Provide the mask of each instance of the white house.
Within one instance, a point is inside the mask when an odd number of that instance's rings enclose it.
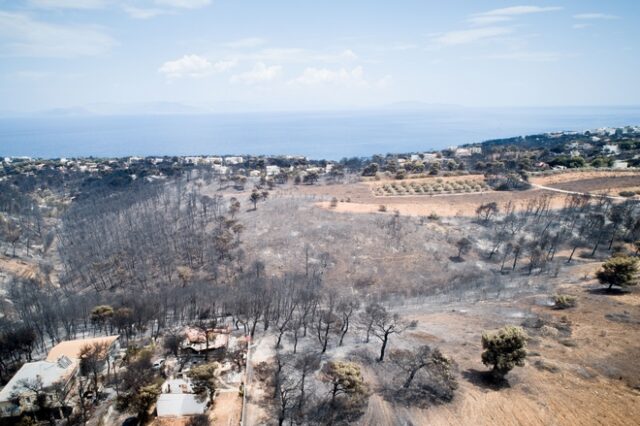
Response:
[[[59,384],[62,390],[68,391],[72,383],[79,364],[65,356],[61,356],[56,361],[39,361],[24,364],[0,392],[0,417],[10,417],[19,416],[22,412],[32,411],[36,402],[37,394],[33,387],[41,389],[46,395],[47,401],[52,407],[60,406],[60,402],[53,387]]]
[[[278,174],[280,171],[280,167],[275,165],[267,165],[266,168],[266,172],[267,176],[272,176]]]
[[[237,156],[230,156],[224,158],[225,164],[230,165],[234,165],[243,163],[244,161],[243,157]]]
[[[620,149],[619,146],[615,145],[607,144],[602,147],[602,152],[607,155],[616,155],[620,153]]]
[[[438,158],[438,155],[435,153],[422,153],[424,160],[434,160]]]
[[[470,149],[464,148],[456,148],[455,151],[454,155],[457,157],[467,157],[472,155],[472,153]]]
[[[229,167],[217,164],[213,164],[212,168],[216,173],[221,175],[225,175],[228,173],[229,169]]]
[[[626,161],[616,160],[615,162],[614,160],[613,167],[615,169],[624,169],[628,168],[628,162]]]

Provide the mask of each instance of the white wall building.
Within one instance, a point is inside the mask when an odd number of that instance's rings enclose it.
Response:
[[[602,147],[602,152],[607,155],[616,155],[620,153],[620,148],[616,145],[607,144]]]
[[[230,165],[234,165],[243,163],[244,161],[243,157],[237,156],[230,156],[224,158],[225,164]]]
[[[272,176],[278,174],[280,171],[280,167],[275,165],[269,165],[267,166],[266,167],[266,172],[267,176]]]

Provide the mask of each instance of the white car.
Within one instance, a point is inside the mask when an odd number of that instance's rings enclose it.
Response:
[[[162,359],[159,359],[153,363],[153,367],[152,368],[157,370],[158,369],[162,368],[165,363],[165,359],[164,358],[160,358]]]

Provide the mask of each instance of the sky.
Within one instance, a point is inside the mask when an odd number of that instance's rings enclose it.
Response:
[[[640,87],[640,0],[570,0],[517,2],[500,0],[399,0],[395,1],[333,0],[0,0],[0,112],[34,112],[54,109],[123,107],[134,109],[161,102],[176,103],[212,110],[283,111],[373,108],[405,102],[476,107],[638,105]]]

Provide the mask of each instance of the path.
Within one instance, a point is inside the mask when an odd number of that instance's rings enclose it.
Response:
[[[597,196],[606,198],[614,200],[628,200],[628,198],[601,194],[595,194],[580,192],[565,190],[531,183],[530,185],[535,188],[555,192],[567,194],[595,197]]]

